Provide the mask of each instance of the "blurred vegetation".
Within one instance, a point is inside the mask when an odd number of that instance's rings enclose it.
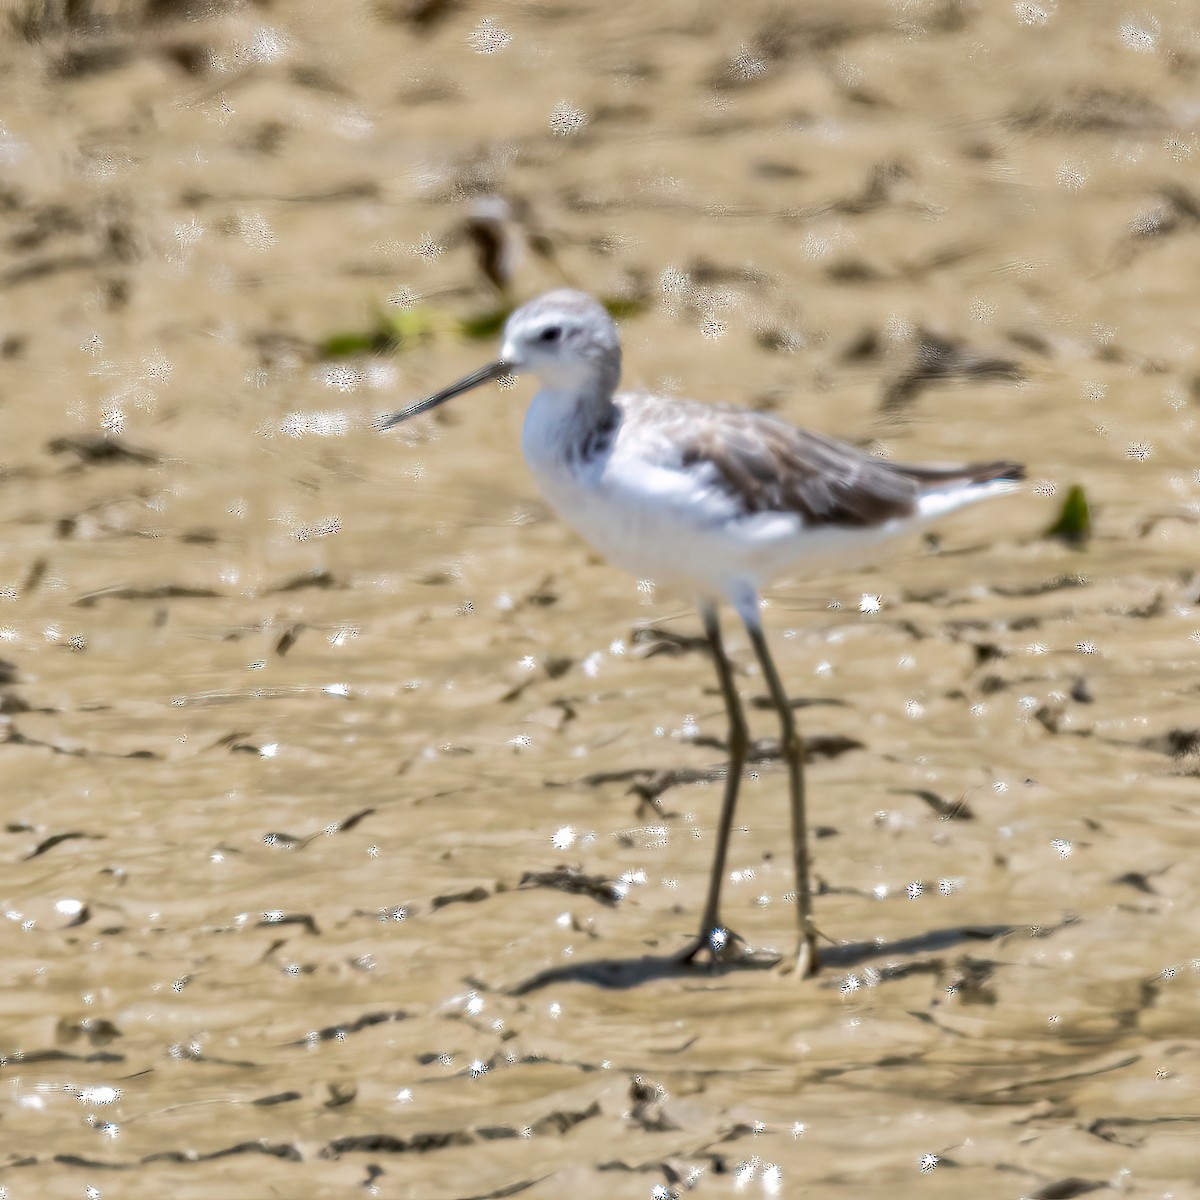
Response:
[[[440,309],[425,305],[417,305],[409,308],[377,311],[373,322],[364,330],[337,332],[318,342],[318,353],[322,359],[334,359],[372,353],[393,353],[417,343],[441,336],[451,336],[468,340],[484,340],[496,337],[514,308],[508,306],[458,318]],[[610,297],[602,300],[609,313],[618,320],[638,315],[646,309],[646,301],[634,298]]]
[[[10,31],[33,43],[64,34],[101,34],[117,28],[126,28],[154,21],[196,20],[248,6],[249,0],[18,0],[5,6],[5,23]]]
[[[1092,521],[1089,503],[1082,485],[1076,484],[1071,486],[1064,500],[1056,520],[1044,531],[1047,538],[1057,538],[1071,545],[1079,547],[1085,544],[1092,532]]]

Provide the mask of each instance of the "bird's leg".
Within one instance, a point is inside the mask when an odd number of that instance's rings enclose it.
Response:
[[[721,638],[716,606],[706,601],[699,605],[705,633],[711,647],[722,694],[729,719],[728,749],[729,759],[708,892],[698,935],[679,957],[679,961],[689,963],[701,956],[709,957],[714,961],[765,961],[769,964],[778,960],[776,955],[767,958],[751,950],[737,934],[721,925],[719,914],[720,893],[726,865],[727,853],[742,772],[748,749],[748,729],[734,682],[732,669]]]
[[[818,968],[817,933],[812,912],[809,853],[805,804],[804,759],[804,744],[797,728],[791,704],[769,651],[763,630],[755,612],[752,618],[743,617],[779,717],[782,735],[781,747],[788,766],[796,887],[796,894],[799,940],[794,970],[799,979],[814,975]]]

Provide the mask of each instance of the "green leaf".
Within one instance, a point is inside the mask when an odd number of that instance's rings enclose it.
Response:
[[[381,316],[380,321],[398,345],[433,336],[442,331],[446,321],[445,315],[440,311],[423,305],[418,305],[407,309],[398,309]]]
[[[603,301],[604,306],[611,316],[617,320],[640,315],[645,312],[648,306],[645,300],[637,297],[605,297]]]
[[[393,347],[394,337],[386,329],[360,332],[347,332],[332,335],[319,343],[317,349],[321,358],[328,359],[349,357],[360,354],[386,351]]]
[[[458,324],[460,334],[465,338],[478,340],[492,337],[500,331],[511,312],[512,308],[501,308],[496,310],[486,312],[462,319]]]
[[[1068,491],[1057,518],[1047,529],[1044,536],[1058,538],[1072,545],[1082,545],[1092,534],[1092,522],[1089,502],[1082,486],[1074,483]]]

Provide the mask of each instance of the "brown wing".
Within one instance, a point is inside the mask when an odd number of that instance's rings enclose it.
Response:
[[[743,506],[747,515],[760,512],[795,512],[806,521],[849,527],[868,527],[914,514],[922,494],[950,486],[999,479],[1020,479],[1024,473],[1018,465],[1002,462],[956,466],[909,466],[878,459],[852,446],[820,434],[793,427],[765,415],[732,410],[706,410],[704,420],[689,422],[687,430],[677,430],[683,466],[708,463],[729,493]]]
[[[806,521],[846,526],[869,526],[914,513],[920,490],[917,481],[888,464],[844,443],[795,428],[760,414],[721,411],[719,421],[694,425],[681,444],[681,461],[685,467],[707,462],[748,515],[761,512],[795,512]]]

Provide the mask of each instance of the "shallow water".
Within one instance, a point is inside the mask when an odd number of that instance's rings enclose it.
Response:
[[[111,2],[17,7],[0,36],[0,414],[0,624],[4,726],[1,1188],[23,1197],[377,1194],[394,1197],[756,1195],[1067,1196],[1106,1183],[1135,1198],[1189,1195],[1200,1172],[1197,656],[1200,635],[1196,168],[1200,40],[1177,6],[763,5],[342,5],[197,6]],[[722,710],[705,654],[646,634],[695,635],[695,616],[601,563],[539,502],[516,447],[525,386],[483,391],[384,437],[370,421],[483,363],[495,345],[457,331],[498,304],[460,231],[471,198],[487,192],[528,200],[535,242],[511,281],[518,300],[563,280],[642,307],[623,322],[627,383],[760,407],[908,459],[1020,457],[1031,466],[1027,494],[965,513],[870,568],[793,581],[771,593],[767,627],[815,752],[810,774],[818,921],[833,944],[823,976],[802,986],[773,972],[677,973],[662,964],[693,930],[703,894],[720,783],[669,784],[669,769],[720,767]],[[783,780],[770,755],[747,774],[724,915],[751,941],[788,948],[793,938]],[[322,359],[321,344],[390,321],[425,331],[393,352]],[[1095,532],[1082,548],[1042,537],[1072,483],[1086,488]],[[628,885],[620,904],[560,889],[562,867]],[[764,693],[744,637],[730,636],[747,699]],[[756,736],[774,736],[770,712],[752,709]]]

